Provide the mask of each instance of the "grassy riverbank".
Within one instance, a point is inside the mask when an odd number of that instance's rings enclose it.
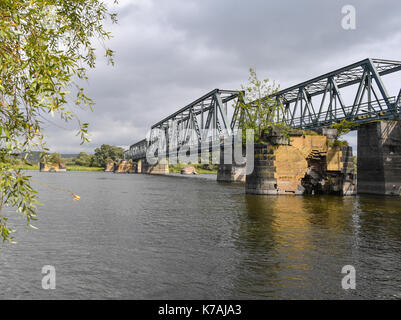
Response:
[[[100,167],[79,166],[76,165],[72,166],[67,166],[67,171],[104,171],[104,168]],[[34,170],[38,171],[39,169],[39,165],[32,165],[24,164],[14,165],[14,169],[30,170]]]
[[[97,167],[79,166],[68,166],[67,169],[67,171],[104,171],[105,169],[101,167]]]
[[[39,165],[34,165],[22,164],[18,164],[13,166],[14,169],[29,170],[39,170]]]
[[[198,174],[217,174],[218,165],[203,164],[169,164],[169,173],[181,173],[182,169],[188,166],[193,166]],[[104,171],[104,167],[98,167],[83,165],[77,165],[73,158],[62,158],[63,162],[66,165],[67,171]],[[29,170],[34,170],[39,171],[39,164],[34,164],[30,165],[25,163],[19,162],[21,163],[15,163],[13,167],[16,169]]]

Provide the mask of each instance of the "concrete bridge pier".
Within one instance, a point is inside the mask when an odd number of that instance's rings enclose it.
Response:
[[[255,143],[254,148],[254,169],[252,173],[246,176],[246,184],[245,186],[247,194],[268,195],[277,195],[277,180],[274,175],[275,170],[274,163],[275,158],[274,154],[274,150],[271,144],[265,143]]]
[[[358,151],[357,174],[357,190],[358,194],[397,195],[401,195],[401,121],[382,120],[358,126]]]
[[[153,165],[149,164],[146,159],[142,159],[144,160],[141,160],[141,173],[150,174],[155,174],[164,175],[169,174],[169,163],[167,159],[159,160],[157,164]]]
[[[142,159],[139,159],[136,163],[135,173],[142,173]]]
[[[234,156],[233,147],[228,147],[224,148],[223,145],[220,150],[220,161],[218,169],[217,177],[217,181],[228,182],[245,182],[246,178],[246,161],[241,164],[237,164]],[[244,154],[245,148],[243,148],[242,153]],[[231,161],[226,160],[231,158]],[[228,164],[227,162],[232,162]]]

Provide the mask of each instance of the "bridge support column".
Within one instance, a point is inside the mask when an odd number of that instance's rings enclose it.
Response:
[[[274,152],[272,145],[265,143],[256,143],[254,146],[254,168],[253,172],[246,176],[246,184],[245,186],[247,194],[270,195],[277,195],[277,180],[274,176],[275,169],[274,164],[275,157]],[[251,160],[248,158],[247,162]]]
[[[142,170],[142,161],[143,160],[139,159],[136,164],[136,168],[135,173],[143,173]]]
[[[381,121],[365,124],[358,127],[358,152],[357,175],[357,193],[362,194],[395,195],[401,195],[401,121],[393,121],[383,120]]]
[[[269,195],[290,194],[300,195],[305,194],[326,194],[349,195],[355,194],[355,188],[352,157],[352,148],[336,146],[328,142],[325,135],[305,135],[301,133],[296,133],[288,140],[277,136],[267,137],[266,143],[257,143],[254,147],[254,171],[246,177],[246,193],[251,194]]]
[[[133,173],[133,165],[132,161],[120,160],[116,165],[114,171],[116,173]]]
[[[226,150],[221,146],[220,153],[220,163],[218,169],[217,177],[217,181],[232,182],[245,182],[246,178],[246,162],[243,164],[236,164],[235,162],[233,148],[228,147]],[[230,158],[231,156],[231,164],[225,164],[225,159]],[[226,157],[225,155],[226,152]]]
[[[142,173],[151,174],[157,174],[164,175],[169,174],[169,163],[167,159],[162,160],[157,163],[158,164],[153,165],[149,164],[145,158],[142,162]]]

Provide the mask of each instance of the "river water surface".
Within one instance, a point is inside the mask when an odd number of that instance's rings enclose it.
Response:
[[[200,176],[194,177],[117,174],[93,172],[46,173],[31,172],[42,203],[38,210],[39,220],[33,224],[40,229],[26,231],[24,221],[9,210],[10,222],[17,230],[16,236],[17,245],[2,244],[0,252],[0,298],[51,299],[115,298],[122,299],[395,299],[401,299],[401,201],[399,197],[275,196],[244,195],[244,185],[215,182],[215,176]],[[356,270],[356,290],[344,290],[341,285],[343,265],[353,265]],[[56,268],[56,290],[42,290],[42,268],[46,264]],[[74,201],[71,195],[58,189],[50,189],[47,185],[70,190],[81,197],[81,201]]]

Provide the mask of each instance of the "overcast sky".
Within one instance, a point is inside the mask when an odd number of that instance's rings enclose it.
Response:
[[[275,80],[284,88],[368,57],[401,60],[401,0],[360,0],[356,1],[288,0],[273,1],[262,0],[120,0],[120,5],[109,7],[119,15],[119,24],[107,27],[115,37],[106,44],[116,52],[115,67],[107,65],[100,50],[96,70],[91,71],[87,86],[88,94],[97,102],[94,112],[79,112],[80,120],[89,122],[92,142],[81,147],[72,126],[45,124],[50,150],[64,153],[91,152],[103,143],[125,147],[143,138],[151,125],[213,89],[238,89],[247,82],[249,67],[255,68],[259,77]],[[352,4],[356,9],[356,30],[344,30],[341,25],[343,5]],[[388,83],[390,94],[397,94],[400,87],[401,73]],[[350,143],[355,147],[356,139],[355,134],[349,136]]]

